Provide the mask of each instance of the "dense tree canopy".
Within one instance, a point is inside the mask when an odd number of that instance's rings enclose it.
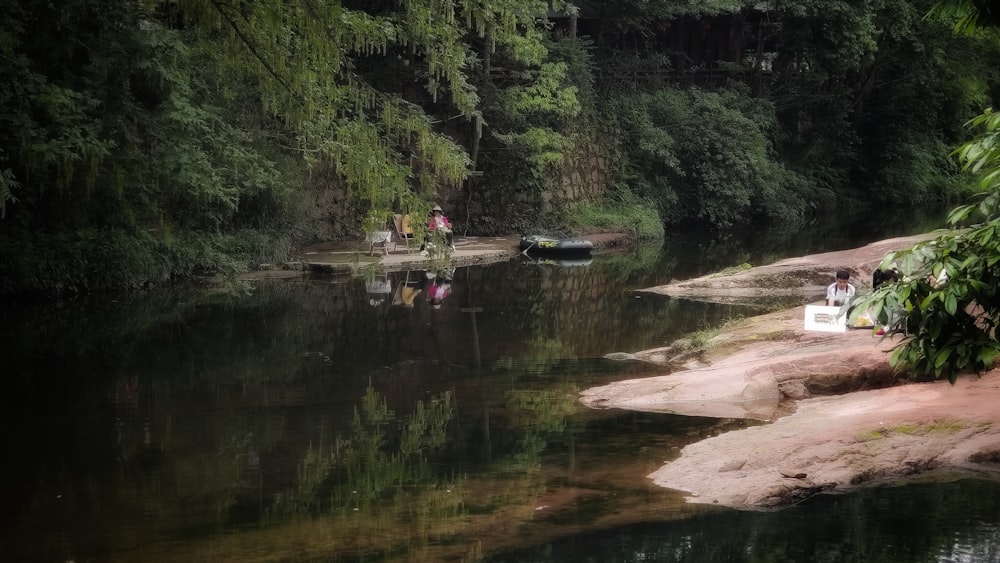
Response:
[[[446,194],[471,235],[568,224],[571,208],[540,209],[546,193],[566,180],[569,158],[594,151],[611,164],[604,173],[615,201],[656,201],[661,221],[723,230],[737,223],[797,220],[853,205],[941,201],[970,185],[945,155],[963,134],[959,126],[997,97],[999,43],[994,29],[956,37],[948,32],[956,18],[926,17],[931,1],[784,0],[763,4],[739,0],[683,1],[608,0],[580,5],[534,0],[296,0],[285,2],[194,0],[128,2],[11,0],[0,18],[0,229],[0,289],[135,287],[195,274],[236,272],[257,261],[281,259],[297,245],[331,236],[355,236],[381,225],[392,211],[422,213]],[[956,0],[959,10],[994,17],[989,2]],[[572,36],[568,16],[586,21],[584,37]]]
[[[731,89],[716,93],[698,89],[680,90],[672,89],[653,92],[637,97],[625,96],[613,107],[633,141],[626,149],[633,168],[629,171],[631,183],[643,194],[659,202],[662,216],[673,222],[692,221],[725,227],[741,223],[747,216],[766,217],[769,213],[785,221],[801,221],[815,202],[831,198],[831,194],[811,193],[803,179],[774,160],[774,139],[777,125],[773,108],[767,101],[748,97],[742,89]]]
[[[528,66],[539,63],[545,51],[540,42],[547,3],[532,0],[364,2],[229,2],[221,0],[111,3],[83,0],[55,4],[33,0],[17,0],[5,8],[0,34],[0,68],[7,79],[0,88],[0,156],[8,161],[1,174],[0,199],[5,218],[0,235],[4,283],[30,287],[61,283],[83,286],[131,285],[219,267],[226,256],[246,255],[244,229],[271,231],[287,226],[282,218],[293,211],[296,158],[309,165],[332,167],[348,193],[367,203],[371,219],[383,218],[390,210],[423,207],[440,186],[459,184],[470,170],[468,152],[441,128],[439,113],[471,119],[479,113],[479,98],[469,79],[482,53],[498,50]],[[39,260],[61,270],[42,272],[31,265]]]

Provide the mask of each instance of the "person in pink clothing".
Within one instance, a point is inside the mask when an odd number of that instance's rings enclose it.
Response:
[[[453,250],[455,249],[453,239],[452,225],[449,219],[444,215],[441,206],[435,205],[432,209],[428,222],[428,230],[430,233],[439,232],[443,233],[447,245]],[[425,246],[421,246],[421,251],[425,250]]]
[[[430,284],[427,290],[428,294],[428,299],[433,309],[439,309],[444,301],[451,293],[451,286],[450,282],[442,278],[438,277]]]

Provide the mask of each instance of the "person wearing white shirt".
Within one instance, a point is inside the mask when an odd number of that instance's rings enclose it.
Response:
[[[836,272],[836,281],[827,287],[826,302],[826,306],[842,306],[855,295],[856,291],[855,287],[849,283],[850,276],[846,270],[840,270]]]

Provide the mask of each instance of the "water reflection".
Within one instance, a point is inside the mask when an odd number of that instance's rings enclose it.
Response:
[[[684,267],[701,267],[706,263],[646,247],[597,257],[583,268],[519,262],[445,272],[450,293],[434,308],[425,271],[398,272],[379,280],[323,278],[259,286],[253,295],[233,298],[186,292],[138,295],[115,302],[97,299],[4,308],[0,324],[7,388],[0,402],[0,434],[12,460],[0,466],[5,521],[0,536],[12,560],[239,560],[259,558],[299,560],[467,560],[543,545],[525,557],[577,560],[556,537],[601,538],[590,552],[618,560],[617,542],[655,550],[692,542],[702,522],[750,530],[767,530],[774,515],[731,513],[685,504],[678,494],[652,486],[645,477],[689,442],[756,422],[584,409],[575,401],[579,390],[619,379],[662,374],[669,368],[605,360],[606,353],[659,347],[689,333],[758,312],[747,308],[680,301],[632,292],[667,280]],[[787,512],[808,530],[873,510],[862,495],[818,501]],[[967,501],[939,485],[925,504],[905,508],[922,518],[941,513],[954,531],[979,538],[977,526],[995,527],[999,517],[982,512],[979,524],[951,518]],[[778,534],[736,533],[729,547],[752,541],[762,553],[778,553],[788,545]],[[813,529],[796,549],[823,552],[825,543],[847,546]],[[996,488],[977,491],[983,507],[1000,500]],[[875,525],[870,542],[895,541],[890,532]],[[649,539],[642,524],[652,522],[667,536]],[[971,540],[960,547],[976,553],[982,545]],[[917,556],[940,547],[929,542]]]
[[[815,219],[804,225],[790,225],[786,228],[735,230],[724,232],[715,237],[708,238],[697,232],[668,232],[659,267],[672,273],[678,280],[707,274],[745,263],[756,265],[768,264],[785,258],[852,248],[888,238],[926,233],[946,226],[947,204],[939,209],[912,209],[884,215],[874,220],[870,209]]]
[[[722,511],[699,514],[683,520],[635,525],[560,540],[487,558],[491,562],[515,561],[520,562],[592,561],[638,562],[642,561],[707,563],[722,562],[826,561],[866,563],[975,562],[1000,561],[1000,527],[997,523],[995,499],[1000,492],[1000,484],[980,481],[962,481],[954,483],[873,489],[846,496],[817,497],[801,505],[776,513],[746,513]]]
[[[741,314],[739,309],[679,304],[665,299],[636,299],[613,279],[615,269],[579,268],[567,276],[516,263],[455,271],[450,295],[437,310],[427,299],[413,299],[414,307],[394,306],[396,289],[413,285],[402,272],[373,285],[366,280],[322,280],[260,286],[253,296],[234,298],[191,293],[139,295],[113,304],[99,299],[5,309],[2,327],[10,386],[3,400],[3,435],[18,462],[2,467],[10,521],[2,534],[15,559],[123,558],[128,559],[243,558],[256,549],[284,553],[294,543],[307,553],[396,557],[466,542],[463,529],[491,536],[498,520],[513,525],[534,515],[535,501],[546,495],[561,452],[583,428],[574,395],[582,388],[646,370],[602,360],[607,350],[645,348],[698,326]],[[237,529],[250,536],[237,547],[224,540]],[[646,466],[629,473],[629,480],[643,483]],[[589,485],[583,497],[603,489]]]
[[[542,256],[530,254],[522,254],[520,259],[525,263],[541,266],[564,267],[583,267],[588,266],[593,263],[594,257],[590,255],[561,257]]]

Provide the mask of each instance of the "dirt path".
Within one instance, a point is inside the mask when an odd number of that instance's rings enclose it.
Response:
[[[870,330],[850,330],[844,333],[820,333],[803,331],[804,307],[752,318],[715,336],[698,356],[680,345],[621,356],[663,364],[684,363],[680,370],[661,376],[624,381],[583,391],[580,401],[594,408],[616,408],[724,418],[749,418],[773,422],[712,437],[682,448],[679,456],[648,476],[657,484],[690,493],[689,501],[749,509],[777,509],[821,492],[838,492],[902,479],[976,477],[1000,479],[1000,370],[962,378],[954,385],[944,382],[905,384],[893,375],[886,353],[897,343],[873,336]],[[802,257],[727,275],[714,275],[646,290],[663,294],[716,301],[744,300],[772,290],[776,279],[799,280],[780,286],[784,291],[821,291],[836,268],[847,268],[860,280],[870,280],[870,273],[888,251],[905,248],[925,236],[889,240],[853,250]]]

